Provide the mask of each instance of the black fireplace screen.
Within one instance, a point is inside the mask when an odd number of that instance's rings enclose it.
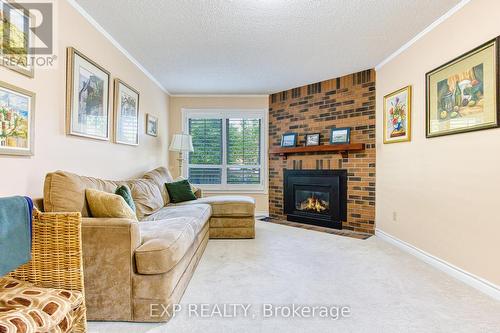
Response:
[[[290,170],[284,169],[284,190],[283,194],[284,206],[284,213],[289,221],[312,224],[340,229],[342,228],[342,221],[346,221],[347,215],[347,170]]]

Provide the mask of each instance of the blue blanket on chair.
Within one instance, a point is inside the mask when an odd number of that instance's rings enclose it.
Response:
[[[16,197],[0,198],[0,277],[15,269],[19,266],[28,262],[31,258],[31,230],[33,203],[31,199],[27,197],[15,196]]]

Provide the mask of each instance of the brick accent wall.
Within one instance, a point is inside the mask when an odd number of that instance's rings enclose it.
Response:
[[[270,95],[269,124],[269,148],[279,147],[282,134],[288,132],[298,132],[298,145],[304,145],[306,133],[321,133],[321,144],[329,144],[331,128],[342,127],[351,127],[351,143],[365,143],[365,151],[349,153],[346,159],[339,154],[323,153],[306,153],[289,155],[286,160],[280,155],[270,155],[269,164],[269,212],[271,217],[286,219],[283,213],[283,169],[348,169],[348,218],[343,224],[344,229],[362,232],[374,233],[375,221],[375,70],[368,70],[277,93]]]

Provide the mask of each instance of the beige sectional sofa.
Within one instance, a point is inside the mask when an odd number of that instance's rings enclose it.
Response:
[[[164,184],[173,180],[166,168],[159,168],[145,174],[142,178],[125,181],[110,181],[80,176],[59,170],[46,176],[44,190],[44,210],[48,212],[81,212],[85,287],[85,291],[89,320],[102,320],[155,322],[168,321],[172,311],[163,311],[179,301],[210,238],[255,238],[255,204],[252,198],[237,196],[201,197],[201,190],[195,193],[198,199],[178,204],[171,204]],[[138,220],[115,218],[94,218],[90,216],[85,197],[85,189],[90,188],[113,193],[117,187],[124,184],[130,187],[135,204]]]

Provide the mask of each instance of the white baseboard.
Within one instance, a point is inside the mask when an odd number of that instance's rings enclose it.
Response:
[[[383,231],[376,228],[375,235],[381,239],[388,242],[409,253],[438,269],[467,284],[468,285],[486,294],[495,299],[500,301],[500,287],[497,285],[484,279],[466,271],[443,260],[424,251]]]

